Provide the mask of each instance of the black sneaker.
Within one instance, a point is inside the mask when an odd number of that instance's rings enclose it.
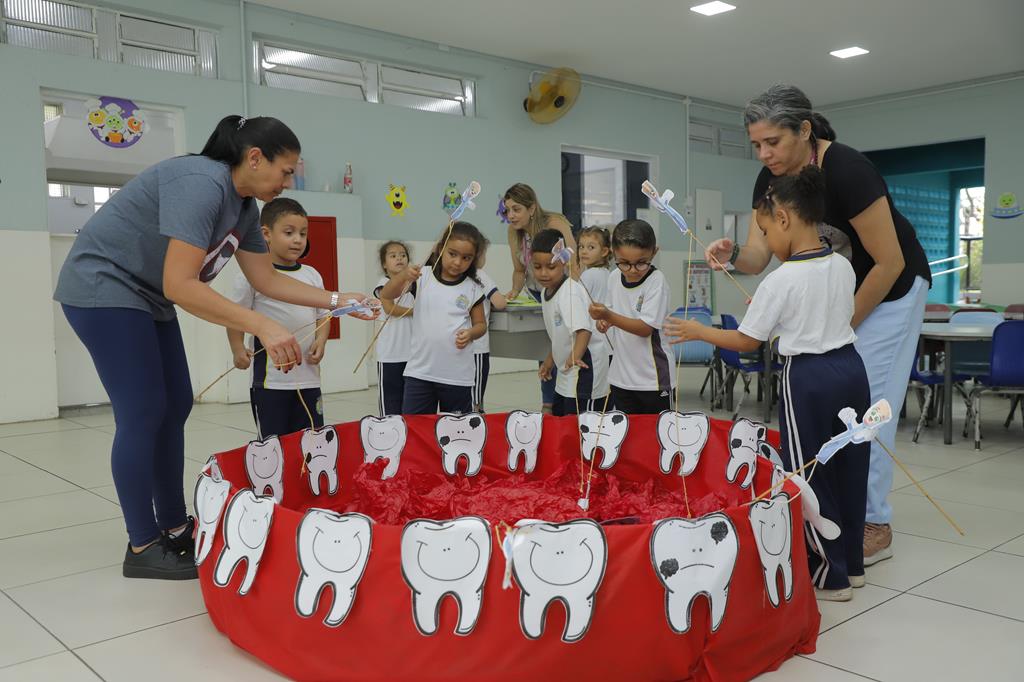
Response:
[[[166,580],[182,580],[195,579],[199,576],[193,553],[183,550],[178,550],[170,545],[166,536],[161,535],[155,542],[140,553],[133,552],[130,543],[127,548],[123,565],[123,576],[127,578],[161,579]]]
[[[186,551],[194,557],[195,549],[195,544],[194,533],[196,525],[194,516],[187,516],[187,522],[183,531],[177,537],[172,537],[165,531],[162,533],[170,547],[177,551]]]

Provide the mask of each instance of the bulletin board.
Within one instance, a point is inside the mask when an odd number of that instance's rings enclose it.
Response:
[[[689,309],[706,308],[709,314],[714,310],[714,292],[713,288],[714,282],[710,266],[705,261],[694,261],[689,264],[689,283],[686,288],[687,294],[687,300],[686,304]],[[685,264],[684,265],[684,278],[686,277]]]

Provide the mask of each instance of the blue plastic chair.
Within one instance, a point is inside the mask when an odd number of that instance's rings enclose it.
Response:
[[[1003,321],[995,328],[992,339],[989,373],[975,378],[975,384],[970,393],[971,409],[968,418],[974,422],[975,449],[980,450],[981,437],[980,400],[982,394],[988,392],[1010,395],[1024,395],[1024,337],[1024,320]]]
[[[750,378],[752,374],[757,378],[759,390],[768,400],[772,400],[772,386],[764,386],[762,373],[765,369],[763,359],[745,359],[741,353],[719,347],[718,354],[725,368],[725,376],[720,391],[724,394],[733,390],[737,376],[743,379],[744,389],[739,401],[735,406],[733,420],[737,418],[744,398],[750,391]],[[723,330],[737,330],[739,325],[735,317],[724,312],[721,316]],[[773,370],[777,372],[783,369],[782,364],[773,362]]]
[[[928,419],[937,392],[941,391],[944,383],[944,375],[941,371],[919,370],[920,352],[912,366],[908,387],[916,389],[923,392],[923,396],[919,395],[920,416],[912,440],[916,443],[922,428]],[[938,415],[941,421],[941,409]]]

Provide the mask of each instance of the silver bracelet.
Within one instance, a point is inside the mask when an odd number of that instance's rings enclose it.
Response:
[[[340,295],[339,292],[332,292],[330,302],[330,309],[333,310],[338,308]]]

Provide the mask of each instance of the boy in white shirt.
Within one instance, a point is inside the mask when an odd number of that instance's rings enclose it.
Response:
[[[564,238],[558,230],[544,229],[534,237],[531,258],[531,270],[537,282],[542,286],[541,299],[545,327],[551,343],[551,349],[539,372],[541,379],[550,379],[552,369],[557,367],[555,393],[552,405],[552,415],[562,416],[595,409],[594,401],[607,395],[608,352],[604,336],[595,332],[594,325],[587,312],[588,296],[581,283],[568,276],[568,249],[560,251],[556,246]]]
[[[754,351],[764,340],[777,339],[780,354],[786,357],[780,392],[779,414],[783,460],[787,470],[794,471],[815,457],[823,444],[846,428],[837,414],[848,406],[861,417],[870,405],[870,389],[864,365],[853,344],[857,338],[850,324],[854,310],[855,275],[850,262],[820,243],[817,226],[825,216],[825,180],[820,170],[814,165],[805,167],[798,175],[778,177],[755,207],[757,222],[781,265],[761,282],[738,330],[716,330],[691,320],[668,319],[663,327],[673,341],[700,340],[741,352]],[[851,588],[864,586],[863,542],[870,443],[848,445],[824,465],[818,464],[809,481],[818,498],[822,515],[841,526],[841,535],[832,541],[822,537],[808,524],[806,536],[811,574],[819,600],[848,601],[853,597]]]
[[[290,367],[286,373],[275,366],[268,353],[262,353],[253,361],[254,354],[263,349],[259,339],[254,337],[252,350],[246,346],[243,332],[227,329],[227,335],[237,369],[248,369],[252,363],[251,406],[259,434],[264,438],[270,435],[282,436],[312,426],[319,429],[324,425],[319,364],[323,358],[330,327],[324,324],[318,328],[301,365]],[[293,199],[279,197],[265,205],[261,214],[262,231],[268,246],[274,268],[289,276],[315,287],[323,288],[322,277],[314,268],[297,262],[305,254],[308,244],[308,222],[303,207]],[[243,274],[238,274],[231,300],[267,316],[289,329],[314,329],[313,324],[327,311],[285,303],[265,296],[255,291]]]

